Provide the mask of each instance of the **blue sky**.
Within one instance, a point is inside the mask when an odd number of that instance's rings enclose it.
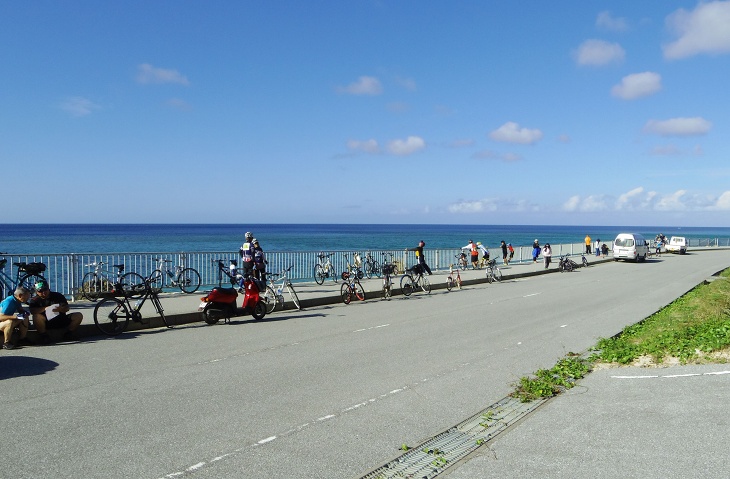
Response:
[[[660,1],[566,2],[382,1],[23,1],[0,1],[0,153],[6,206],[1,222],[280,223],[403,223],[730,226],[730,86],[730,1],[696,2]]]

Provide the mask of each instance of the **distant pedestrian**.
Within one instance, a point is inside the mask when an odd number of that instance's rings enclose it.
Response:
[[[252,242],[254,249],[254,277],[266,283],[266,266],[268,263],[265,254],[263,250],[260,246],[258,240],[254,238]]]
[[[545,269],[548,269],[549,265],[551,261],[552,251],[551,247],[549,243],[546,243],[545,247],[542,250],[542,251],[544,258]]]
[[[501,245],[501,247],[503,259],[503,264],[506,265],[508,264],[508,248],[506,242],[502,239],[500,247]]]
[[[421,239],[417,247],[411,248],[407,248],[406,251],[415,251],[418,263],[418,264],[428,275],[432,275],[431,271],[425,260],[424,250],[425,242]]]
[[[508,243],[507,246],[509,251],[508,264],[513,260],[514,254],[514,249],[511,243]]]
[[[586,254],[591,254],[591,247],[592,241],[590,236],[588,235],[586,235],[585,240],[586,250]]]
[[[245,278],[253,274],[254,264],[254,255],[253,234],[250,232],[245,232],[245,241],[242,245],[239,250],[240,257],[242,261],[241,267],[242,271],[242,276]]]
[[[470,258],[472,265],[473,269],[477,269],[478,265],[479,257],[478,258],[479,251],[478,246],[470,239],[468,244],[460,249],[463,250],[467,249],[470,253]]]
[[[536,263],[541,251],[541,248],[538,239],[535,239],[532,246],[533,248],[533,263]]]
[[[601,247],[601,252],[603,257],[606,257],[608,254],[609,249],[607,245],[604,242]]]

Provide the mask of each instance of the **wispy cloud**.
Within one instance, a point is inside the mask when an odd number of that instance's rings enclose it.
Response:
[[[90,100],[83,97],[68,97],[60,103],[59,107],[74,117],[80,117],[89,115],[95,110],[102,108]]]
[[[703,135],[709,132],[712,127],[712,123],[704,118],[698,117],[690,118],[677,118],[666,120],[649,120],[644,127],[644,132],[656,134],[662,136],[694,136]]]
[[[354,95],[368,95],[373,96],[382,94],[383,90],[382,84],[378,78],[369,76],[360,76],[358,80],[346,86],[337,88],[339,92],[342,93]]]
[[[611,31],[620,32],[628,30],[628,24],[625,18],[619,17],[615,17],[608,11],[603,11],[598,14],[596,21],[596,26],[601,29]]]
[[[655,191],[647,191],[642,187],[637,187],[614,198],[609,195],[595,195],[583,197],[576,195],[570,197],[563,205],[563,210],[570,212],[622,211],[627,212],[633,211],[644,212],[648,211],[665,212],[680,212],[725,211],[730,210],[730,191],[726,191],[717,196],[698,194],[693,194],[683,188],[670,193],[662,194]]]
[[[664,57],[668,59],[680,59],[700,54],[715,54],[730,53],[730,1],[714,1],[712,2],[700,2],[692,12],[680,9],[669,15],[666,19],[666,26],[678,38],[674,41],[663,46]]]
[[[509,163],[523,160],[523,157],[521,155],[514,153],[499,153],[489,150],[483,150],[473,154],[472,158],[480,160],[494,160],[501,161]]]
[[[507,122],[499,128],[489,133],[490,138],[496,141],[523,144],[532,144],[542,139],[543,133],[538,129],[533,129],[521,128],[516,122]]]
[[[146,63],[138,65],[136,81],[141,84],[166,84],[170,83],[174,84],[189,85],[189,82],[187,78],[176,70],[171,69],[158,68]]]
[[[407,156],[424,149],[426,145],[425,141],[421,137],[415,136],[408,136],[405,140],[401,139],[391,140],[387,145],[387,151],[392,154],[400,156]]]
[[[359,151],[371,154],[375,154],[380,153],[380,148],[378,143],[375,139],[363,140],[365,141],[357,140],[349,140],[347,143],[347,147],[351,150]]]
[[[590,39],[582,43],[574,53],[575,61],[582,66],[602,66],[614,63],[621,63],[625,57],[625,50],[617,43],[610,43],[602,40]]]
[[[660,91],[662,87],[660,74],[652,72],[643,72],[641,73],[631,74],[623,77],[621,83],[614,86],[611,90],[612,95],[619,98],[627,100],[631,100],[652,95]]]

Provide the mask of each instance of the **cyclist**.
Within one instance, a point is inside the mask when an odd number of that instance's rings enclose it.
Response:
[[[253,242],[253,234],[250,232],[245,232],[245,241],[240,248],[239,253],[242,260],[242,264],[241,266],[243,277],[252,275],[254,267],[254,254],[255,252]]]
[[[77,340],[75,332],[83,320],[83,315],[79,312],[68,313],[69,309],[69,305],[63,294],[51,291],[46,281],[38,281],[35,286],[37,295],[29,301],[29,307],[38,333],[40,337],[40,344],[51,344],[51,339],[46,329],[67,329],[63,336],[63,340]]]
[[[488,249],[480,242],[477,242],[476,245],[477,245],[477,249],[482,253],[483,263],[488,263],[490,258],[490,253]]]
[[[425,242],[421,239],[417,247],[411,248],[407,248],[406,251],[415,251],[418,263],[421,267],[428,275],[433,275],[429,267],[425,261],[425,257],[424,252]]]
[[[460,249],[463,250],[468,249],[470,252],[471,261],[473,269],[478,269],[478,260],[479,250],[477,245],[470,239],[468,244]]]
[[[19,328],[20,334],[19,344],[32,344],[26,337],[29,326],[29,320],[25,310],[23,309],[22,304],[28,301],[30,297],[30,291],[20,285],[15,291],[13,295],[6,298],[0,303],[0,329],[3,333],[4,337],[2,348],[10,350],[16,347],[11,341],[12,335],[15,328]]]
[[[254,249],[254,276],[265,283],[266,281],[266,266],[268,263],[265,254],[263,250],[260,246],[258,240],[254,238],[252,242]]]

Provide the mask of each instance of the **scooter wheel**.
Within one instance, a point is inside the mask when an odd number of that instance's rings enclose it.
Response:
[[[217,323],[223,316],[223,312],[219,310],[215,309],[206,309],[201,312],[203,319],[207,324],[212,325]]]
[[[258,301],[260,302],[257,302],[253,309],[252,316],[257,320],[263,319],[266,314],[266,304],[262,301]]]

